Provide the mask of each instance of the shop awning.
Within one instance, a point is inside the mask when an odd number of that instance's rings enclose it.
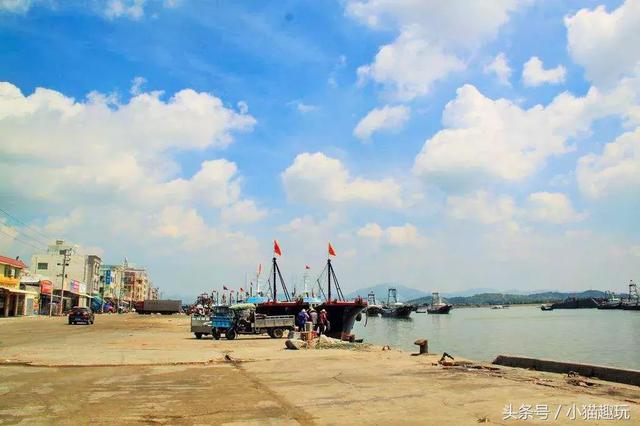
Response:
[[[2,286],[0,286],[0,290],[4,290],[8,291],[12,293],[21,294],[28,294],[37,296],[39,294],[36,292],[28,291],[14,288]]]

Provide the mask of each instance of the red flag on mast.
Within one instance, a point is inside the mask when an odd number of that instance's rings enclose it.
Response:
[[[229,289],[225,286],[223,286],[223,290],[225,290],[225,291]]]
[[[257,272],[258,277],[261,274],[262,270],[262,264],[260,262]]]
[[[308,270],[310,270],[310,266],[309,265],[305,265],[305,269]]]
[[[277,240],[274,240],[274,254],[281,256],[282,255],[281,250],[278,244]]]
[[[331,244],[330,242],[328,245],[328,252],[329,256],[336,256],[335,250],[334,249]]]

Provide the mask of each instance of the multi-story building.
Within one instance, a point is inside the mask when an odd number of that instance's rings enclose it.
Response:
[[[37,309],[37,293],[20,289],[20,280],[22,272],[27,267],[21,260],[0,256],[0,317],[27,315],[32,315]]]
[[[149,278],[146,269],[142,268],[127,267],[124,272],[124,299],[133,302],[142,301],[146,299],[149,291]]]
[[[124,267],[121,265],[102,265],[100,275],[100,285],[102,289],[102,293],[103,297],[115,300],[125,299],[124,294]]]
[[[155,287],[151,285],[150,284],[147,299],[150,300],[158,300],[159,298],[159,291],[158,287]]]
[[[48,247],[47,252],[33,255],[31,268],[34,273],[49,276],[53,283],[53,300],[57,305],[57,311],[61,312],[73,306],[88,306],[90,299],[94,293],[99,291],[100,281],[100,270],[101,260],[99,256],[93,255],[85,255],[80,253],[77,245],[66,243],[62,240],[56,240],[56,242]],[[63,264],[66,257],[64,277],[62,276]]]

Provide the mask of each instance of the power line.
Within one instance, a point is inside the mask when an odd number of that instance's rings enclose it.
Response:
[[[28,245],[38,250],[44,250],[41,245],[40,247],[33,244],[27,241],[22,240],[16,236],[10,234],[0,229],[0,232],[10,237],[15,241],[20,242],[24,244]]]
[[[1,208],[0,207],[0,212],[4,213],[7,217],[11,218],[15,221],[21,224],[28,229],[37,234],[45,238],[44,243],[45,245],[49,244],[49,242],[53,240],[52,238],[35,229],[29,225],[25,222],[13,215],[5,210]],[[43,243],[43,241],[40,241],[34,237],[28,236],[31,238],[39,242],[39,243]]]

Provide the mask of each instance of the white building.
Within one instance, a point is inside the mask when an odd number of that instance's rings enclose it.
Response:
[[[99,291],[100,283],[100,270],[101,260],[99,256],[93,255],[85,255],[80,253],[77,245],[69,244],[62,240],[57,240],[54,244],[50,245],[46,253],[34,254],[31,259],[31,268],[34,273],[49,276],[53,282],[54,302],[59,302],[62,297],[64,301],[64,309],[57,305],[58,313],[73,306],[88,306],[93,293]],[[67,252],[67,262],[65,268],[65,277],[62,276],[63,265],[65,256]]]

